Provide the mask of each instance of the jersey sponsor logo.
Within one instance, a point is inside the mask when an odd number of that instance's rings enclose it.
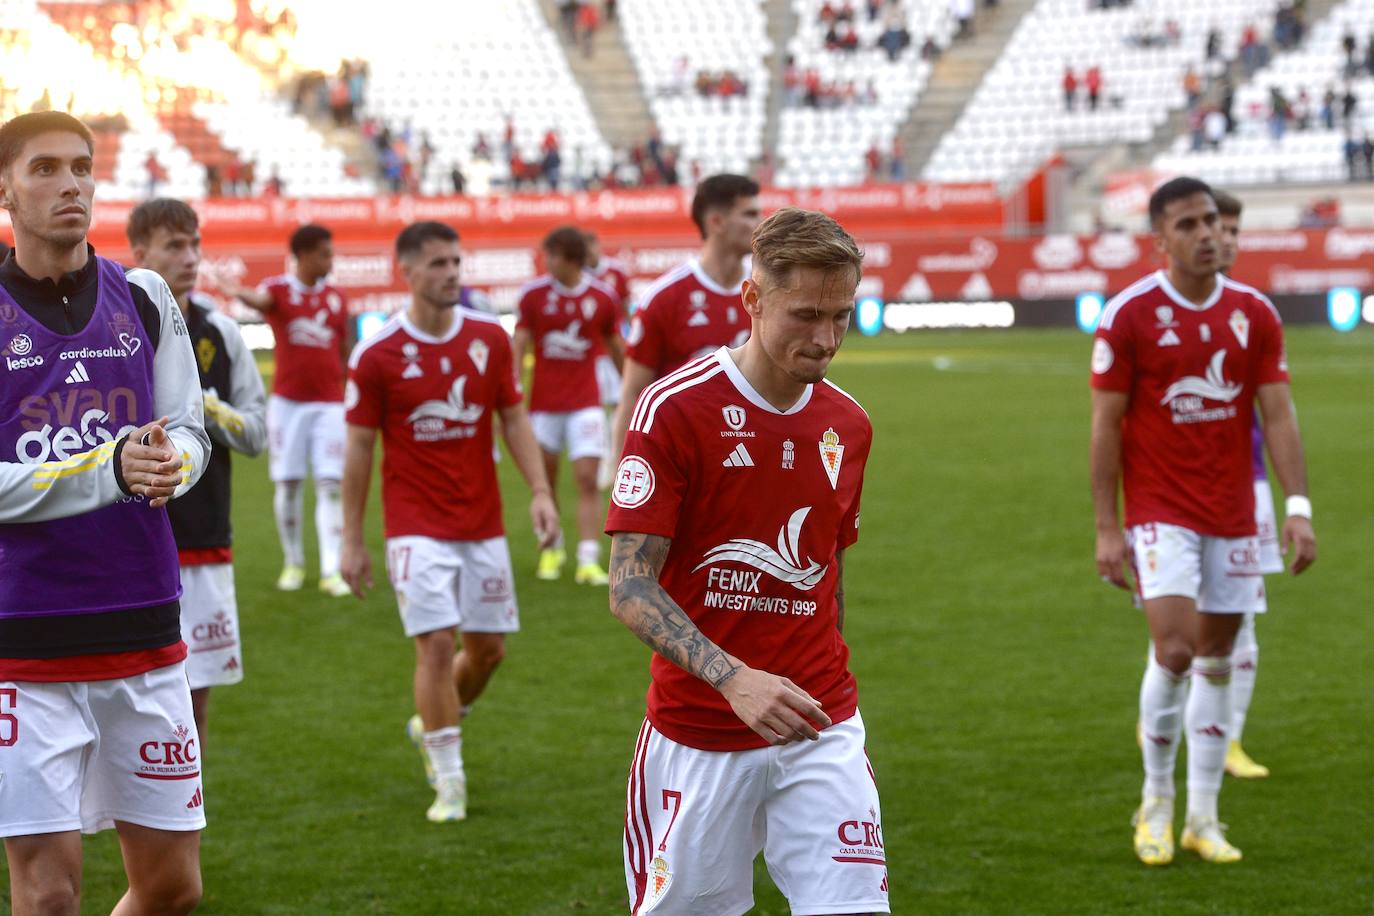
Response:
[[[406,422],[411,424],[415,441],[433,441],[456,438],[469,438],[475,434],[474,424],[483,416],[486,407],[479,404],[467,404],[464,395],[466,376],[459,376],[453,383],[445,400],[427,400],[418,405],[406,418]],[[448,426],[450,422],[463,425],[452,428]]]
[[[137,351],[141,343],[141,339],[137,337],[131,337],[131,341],[134,345],[132,350],[126,345],[118,347],[93,348],[87,347],[63,351],[58,354],[60,359],[67,360],[92,360],[122,358],[127,358]],[[124,337],[129,335],[121,335],[121,345]]]
[[[292,319],[288,324],[288,338],[293,345],[313,348],[326,349],[333,345],[335,335],[333,329],[327,324],[329,313],[328,308],[320,308],[311,316],[303,316]]]
[[[19,356],[24,356],[31,352],[32,348],[32,340],[25,334],[19,334],[12,338],[7,348],[7,352]]]
[[[752,467],[756,465],[745,447],[743,442],[737,444],[735,448],[721,464],[725,467]]]
[[[1114,362],[1114,352],[1109,342],[1104,338],[1097,338],[1094,342],[1091,360],[1091,367],[1094,374],[1104,374],[1111,368]]]
[[[1167,390],[1159,404],[1171,407],[1175,424],[1216,421],[1236,416],[1236,409],[1232,403],[1243,390],[1243,385],[1227,381],[1224,376],[1224,362],[1227,351],[1223,348],[1214,354],[1203,377],[1186,376],[1174,382]],[[1205,404],[1207,400],[1224,402],[1226,406],[1218,408],[1207,408]]]
[[[133,774],[139,778],[153,780],[181,780],[199,777],[199,754],[197,738],[185,724],[178,724],[172,733],[173,740],[152,740],[141,743],[138,750],[139,764]]]
[[[31,355],[33,347],[31,339],[25,334],[19,334],[12,338],[5,350],[7,370],[12,371],[19,369],[34,368],[44,365],[46,359],[40,354]]]
[[[633,455],[626,455],[619,464],[611,491],[612,502],[623,509],[634,509],[644,504],[653,494],[655,487],[655,474],[649,463],[641,457]]]
[[[477,368],[479,375],[484,375],[487,369],[489,354],[489,346],[480,340],[473,340],[468,347],[467,353],[474,366]]]
[[[1177,346],[1181,344],[1181,340],[1175,331],[1170,327],[1161,335],[1157,342],[1158,347]]]
[[[737,405],[730,405],[722,408],[723,418],[731,430],[738,431],[742,430],[747,418],[745,410],[741,407]]]
[[[868,817],[841,821],[837,827],[836,836],[841,846],[832,857],[835,862],[885,865],[885,852],[880,823],[876,808],[871,806],[867,813]]]
[[[816,586],[825,575],[826,569],[809,557],[803,563],[799,555],[801,530],[812,507],[808,506],[796,510],[779,530],[776,548],[757,540],[742,538],[733,538],[707,551],[702,562],[691,571],[695,572],[721,562],[731,561],[744,564],[791,585],[801,591],[808,591]],[[730,571],[713,569],[708,575],[708,582],[724,584],[721,580],[721,575]]]
[[[235,647],[238,641],[233,621],[225,611],[218,611],[210,622],[197,624],[191,629],[192,645],[189,652],[196,653]]]
[[[136,429],[137,397],[131,389],[119,386],[108,393],[92,388],[72,388],[65,391],[25,397],[20,403],[21,425],[26,431],[16,442],[16,456],[21,463],[34,464],[54,459],[63,460],[106,442],[112,441]]]
[[[78,359],[74,366],[65,379],[66,384],[78,384],[90,381],[90,377],[83,363]]]
[[[580,336],[582,322],[579,318],[570,323],[566,329],[548,331],[542,339],[543,356],[550,359],[580,361],[585,359],[591,345],[591,341]]]
[[[845,448],[840,442],[839,436],[832,428],[828,428],[818,444],[823,467],[831,484],[833,489],[837,488],[837,484]]]
[[[782,448],[781,468],[790,470],[794,468],[795,454],[795,449],[793,441],[789,439],[784,441]]]
[[[1248,348],[1249,320],[1242,310],[1236,309],[1231,314],[1228,320],[1228,324],[1233,333],[1243,349]]]

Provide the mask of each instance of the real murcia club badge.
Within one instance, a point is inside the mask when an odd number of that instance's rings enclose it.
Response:
[[[669,870],[667,861],[661,856],[656,856],[651,862],[651,885],[650,894],[653,899],[657,899],[667,892],[672,880],[672,874]]]
[[[1243,349],[1248,348],[1248,342],[1249,322],[1247,317],[1241,310],[1237,309],[1231,313],[1228,323],[1230,327],[1237,339]]]
[[[822,461],[823,467],[832,485],[832,489],[836,488],[845,448],[840,442],[840,438],[832,426],[823,434],[819,443],[819,450]]]
[[[468,349],[468,354],[470,358],[480,374],[484,375],[488,362],[489,348],[482,340],[473,340]]]

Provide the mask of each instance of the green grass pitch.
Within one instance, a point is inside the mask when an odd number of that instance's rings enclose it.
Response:
[[[1304,577],[1271,580],[1271,611],[1258,625],[1262,665],[1245,745],[1275,773],[1263,783],[1226,782],[1221,811],[1246,859],[1237,866],[1207,866],[1184,852],[1170,868],[1146,871],[1131,854],[1129,822],[1142,778],[1132,730],[1147,633],[1135,610],[1095,576],[1088,481],[1088,339],[1075,331],[932,333],[849,340],[831,376],[866,405],[877,429],[858,542],[847,561],[848,631],[880,791],[895,913],[1118,914],[1374,913],[1374,742],[1370,535],[1374,499],[1374,329],[1343,335],[1322,328],[1290,328],[1289,347],[1315,505],[1320,562]],[[429,825],[422,815],[432,796],[402,725],[411,712],[412,653],[384,583],[363,603],[306,592],[285,596],[272,588],[280,564],[264,462],[236,459],[237,578],[246,656],[246,682],[213,693],[207,752],[204,914],[609,914],[625,912],[621,856],[624,780],[643,706],[648,652],[607,611],[604,591],[535,581],[525,491],[503,467],[523,629],[510,640],[508,659],[463,729],[472,805],[465,824]],[[124,887],[113,833],[87,840],[83,912],[107,912]],[[785,914],[786,905],[758,863],[756,914]],[[381,579],[380,518],[375,487],[369,516],[373,556]]]

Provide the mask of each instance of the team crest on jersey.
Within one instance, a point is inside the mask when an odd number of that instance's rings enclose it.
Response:
[[[473,340],[469,346],[467,353],[480,375],[484,375],[488,364],[489,348],[482,340]]]
[[[656,900],[664,895],[668,891],[673,877],[666,860],[663,856],[659,855],[652,860],[650,871],[650,885],[649,892],[652,900]]]
[[[18,321],[19,317],[19,311],[12,303],[4,302],[0,304],[0,321],[7,323],[14,323]]]
[[[402,355],[407,365],[400,376],[404,379],[415,379],[423,376],[423,371],[419,364],[420,359],[418,346],[413,342],[406,342],[402,347]]]
[[[704,309],[707,305],[705,292],[701,290],[694,290],[689,293],[689,304],[692,309]]]
[[[840,472],[845,447],[840,442],[839,436],[832,428],[828,428],[818,444],[823,467],[829,479],[833,489],[837,488],[838,476]]]
[[[1231,314],[1228,321],[1229,326],[1243,349],[1248,348],[1249,319],[1246,316],[1240,309],[1236,309]]]
[[[1156,316],[1158,320],[1157,328],[1172,328],[1178,324],[1173,319],[1173,310],[1171,306],[1165,305],[1161,305],[1156,308]]]
[[[646,460],[636,455],[627,455],[620,461],[611,492],[611,498],[615,505],[625,509],[634,509],[648,501],[655,489],[655,473]]]
[[[342,300],[339,294],[331,291],[326,297],[326,303],[331,312],[338,313],[342,306]]]
[[[592,296],[586,296],[581,301],[581,310],[585,320],[590,321],[597,311],[597,300]]]
[[[782,448],[781,468],[790,470],[794,468],[795,453],[793,441],[789,439],[784,441]]]
[[[727,425],[734,431],[741,431],[746,421],[746,413],[744,409],[736,405],[730,405],[722,408],[723,418]]]

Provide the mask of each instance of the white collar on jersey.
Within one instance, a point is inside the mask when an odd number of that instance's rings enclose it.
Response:
[[[453,323],[449,330],[441,337],[431,335],[417,328],[404,310],[399,313],[399,320],[402,327],[409,335],[422,342],[433,344],[441,344],[453,340],[461,330],[463,323],[462,307],[456,306],[451,309],[453,316]]]
[[[591,279],[584,271],[577,286],[570,288],[563,285],[555,278],[550,275],[549,280],[552,287],[559,295],[569,297],[574,297],[582,295],[590,287]]]
[[[742,288],[742,281],[733,288],[727,288],[722,286],[709,277],[702,267],[699,259],[693,258],[688,260],[687,265],[699,284],[718,295],[729,296],[737,296],[741,294]],[[748,269],[747,265],[743,276],[748,276]]]
[[[283,275],[288,285],[292,288],[301,292],[317,292],[322,290],[326,286],[327,278],[321,278],[312,286],[308,286],[301,281],[294,273],[287,273]]]
[[[1224,276],[1218,274],[1214,288],[1212,292],[1203,303],[1199,304],[1189,300],[1176,290],[1169,280],[1165,270],[1161,269],[1156,272],[1156,276],[1161,289],[1177,304],[1192,311],[1205,311],[1217,302],[1222,294],[1225,284]]]
[[[792,406],[785,410],[780,410],[769,403],[746,379],[735,363],[727,347],[722,346],[713,354],[732,383],[743,396],[755,406],[770,413],[785,416],[797,414],[806,407],[812,396],[814,385],[808,384],[802,394]]]

